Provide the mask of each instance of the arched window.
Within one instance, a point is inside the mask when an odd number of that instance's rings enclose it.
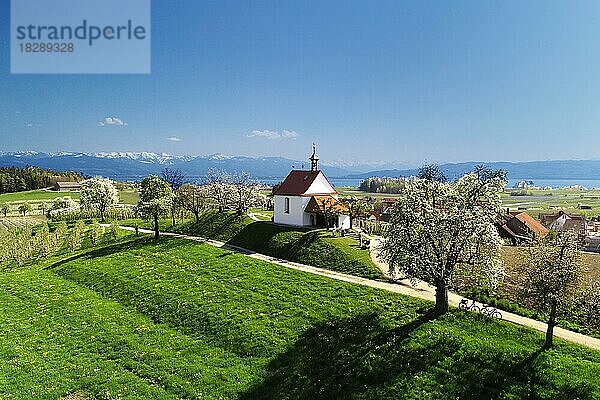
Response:
[[[290,199],[286,197],[285,200],[284,208],[284,212],[289,214],[290,212]]]

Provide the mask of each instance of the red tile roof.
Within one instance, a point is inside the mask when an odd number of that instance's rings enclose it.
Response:
[[[277,195],[292,195],[299,196],[304,195],[320,173],[320,171],[315,171],[293,170],[288,175],[274,194]]]
[[[308,212],[319,213],[323,213],[327,209],[340,213],[346,213],[350,210],[342,203],[329,195],[324,196],[312,196],[306,207],[304,211]]]
[[[535,219],[525,212],[523,212],[516,215],[515,217],[525,225],[533,232],[540,237],[544,237],[549,231],[548,229]]]

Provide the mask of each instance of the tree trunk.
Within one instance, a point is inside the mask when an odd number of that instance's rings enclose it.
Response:
[[[102,211],[100,211],[101,217],[101,222],[105,222],[104,212]]]
[[[195,220],[196,223],[200,222],[199,221],[199,214],[198,212],[194,212]]]
[[[159,237],[159,226],[158,215],[155,215],[154,218],[154,235],[155,239],[158,239]]]
[[[351,216],[349,216],[350,221],[348,222],[350,222],[349,227],[351,229],[353,229],[353,217]]]
[[[549,319],[547,327],[545,342],[543,348],[546,349],[550,349],[553,344],[553,337],[554,327],[556,324],[557,304],[557,300],[552,300]]]
[[[173,228],[176,224],[175,210],[173,207],[171,210],[172,224]]]
[[[446,285],[440,285],[436,286],[436,299],[434,311],[436,315],[442,315],[448,312],[449,307],[448,294],[448,290]]]

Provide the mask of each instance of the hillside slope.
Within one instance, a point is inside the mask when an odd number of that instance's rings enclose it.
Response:
[[[180,221],[175,227],[171,227],[171,220],[165,219],[160,221],[162,230],[195,235],[225,242],[264,254],[335,271],[373,279],[380,278],[381,272],[371,259],[368,250],[360,250],[357,243],[348,238],[334,237],[322,230],[305,230],[298,228],[273,224],[266,222],[256,222],[245,216],[240,217],[232,213],[220,213],[211,211],[202,215],[199,223],[192,220]],[[124,225],[132,225],[136,223],[147,228],[151,228],[151,223],[140,220],[135,221],[125,221]]]
[[[600,398],[600,353],[559,341],[552,351],[540,352],[542,334],[477,315],[455,312],[433,321],[423,314],[431,303],[291,270],[190,241],[164,239],[157,243],[145,239],[134,243],[115,246],[60,264],[47,271],[28,270],[0,276],[1,318],[0,367],[8,379],[3,382],[0,393],[4,398],[47,398],[77,391],[100,397],[150,398],[333,399],[522,399],[591,399]]]

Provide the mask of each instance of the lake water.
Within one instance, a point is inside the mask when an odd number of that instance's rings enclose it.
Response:
[[[554,188],[560,188],[568,186],[579,185],[583,186],[589,189],[596,188],[600,188],[600,179],[594,180],[546,179],[523,178],[509,178],[507,187],[511,188],[519,182],[524,180],[527,181],[532,181],[535,186],[544,187],[548,186]],[[342,186],[347,187],[358,187],[362,179],[331,178],[330,181],[334,186],[338,187]],[[284,177],[277,179],[270,179],[260,180],[260,182],[269,185],[273,185],[282,181]]]
[[[525,178],[523,179],[509,179],[508,187],[512,187],[519,182],[524,180],[533,182],[535,186],[542,187],[548,186],[554,188],[559,188],[576,185],[580,185],[590,189],[596,188],[600,188],[600,179],[591,180],[579,179],[575,180],[573,179],[537,179]]]
[[[535,186],[542,187],[562,188],[567,186],[580,185],[589,189],[600,188],[600,179],[595,179],[591,180],[587,179],[546,179],[524,178],[509,178],[507,187],[511,188],[520,181],[532,181]],[[329,178],[329,181],[336,187],[358,187],[363,179],[347,178]],[[281,182],[286,177],[281,177],[277,178],[269,178],[257,179],[258,182],[267,185],[274,185]],[[119,177],[115,179],[123,180],[138,181],[142,179],[142,177],[135,177]],[[194,177],[191,182],[202,183],[202,178]]]

